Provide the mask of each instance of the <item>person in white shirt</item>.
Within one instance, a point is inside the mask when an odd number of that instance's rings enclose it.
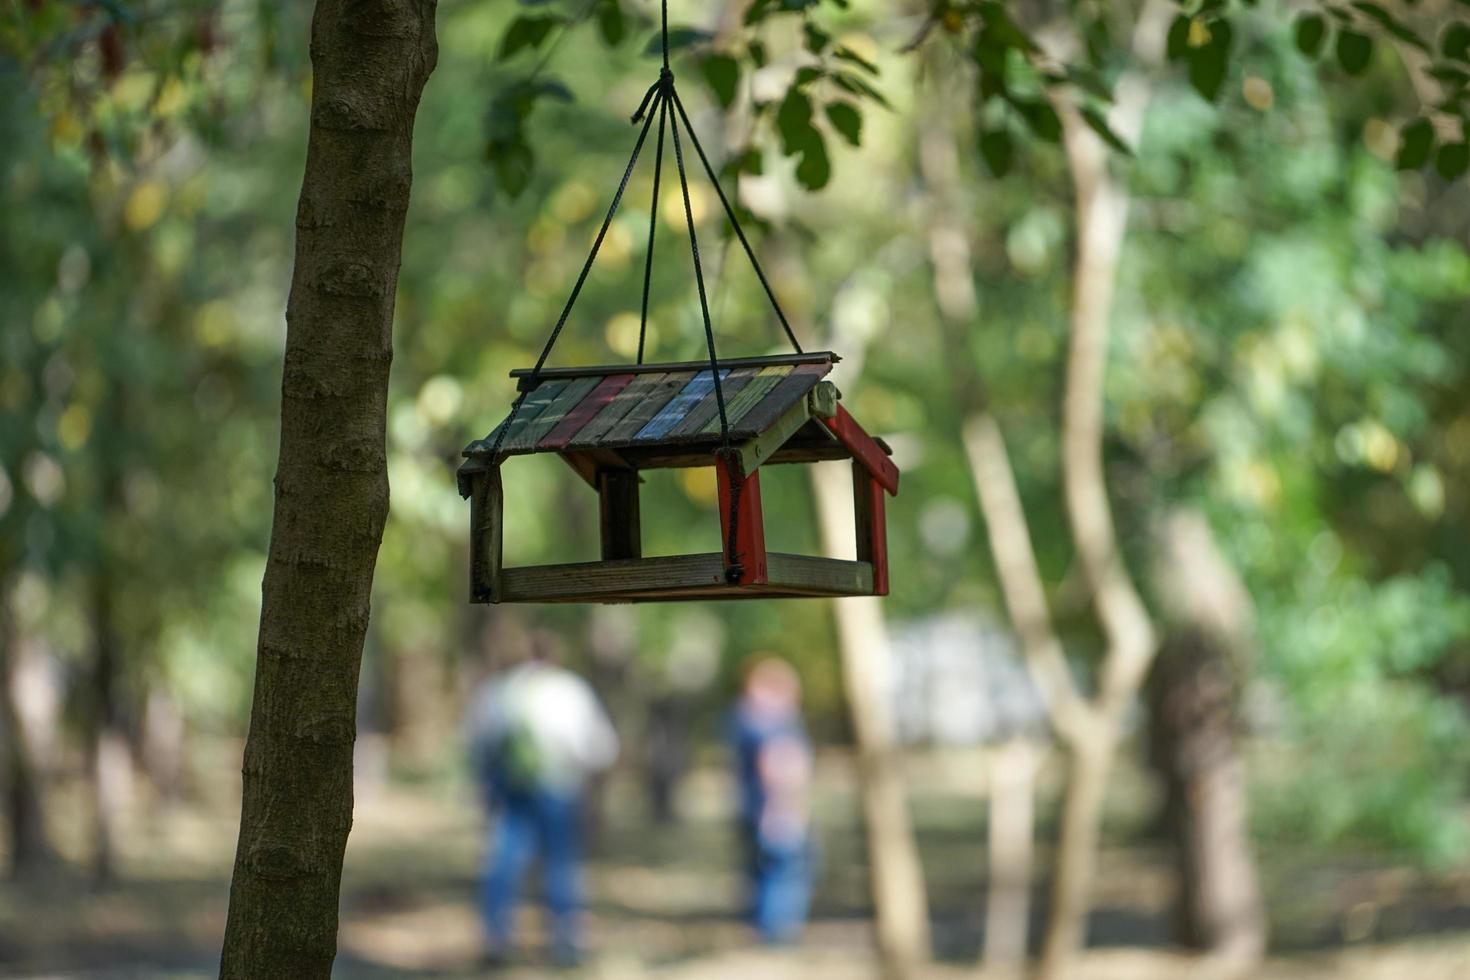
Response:
[[[514,916],[521,880],[532,857],[541,856],[545,898],[552,922],[552,954],[559,963],[574,964],[580,959],[582,797],[588,777],[611,767],[619,748],[617,735],[592,689],[582,678],[555,663],[555,638],[546,634],[533,636],[531,658],[489,679],[474,693],[467,722],[471,756],[486,805],[493,817],[481,890],[481,908],[491,959],[505,958],[514,947]]]

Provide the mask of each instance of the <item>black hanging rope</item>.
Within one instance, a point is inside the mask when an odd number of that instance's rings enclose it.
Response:
[[[653,115],[649,114],[639,134],[629,161],[597,235],[566,303],[531,372],[529,385],[520,392],[513,403],[510,415],[498,431],[491,453],[492,460],[498,458],[504,441],[526,397],[537,385],[541,371],[580,293],[623,196],[653,121]],[[648,105],[650,99],[658,99],[662,104],[662,95],[657,82],[644,97],[644,107]]]
[[[726,553],[727,559],[726,580],[732,584],[739,581],[743,574],[743,568],[736,559],[741,483],[736,470],[722,383],[701,263],[678,122],[676,119],[671,129],[690,242],[698,295],[706,340],[721,432],[721,447],[719,451],[724,458],[729,480]]]
[[[742,487],[730,434],[729,421],[703,273],[680,134],[681,122],[738,238],[795,352],[803,352],[730,202],[700,142],[678,93],[669,63],[667,0],[662,0],[660,26],[662,65],[658,80],[649,87],[631,121],[643,123],[630,158],[594,242],[561,313],[521,391],[514,400],[509,417],[497,431],[490,458],[498,460],[505,439],[529,393],[537,388],[542,370],[580,294],[631,177],[657,112],[659,127],[642,300],[637,360],[640,365],[644,360],[659,191],[666,128],[672,135],[678,172],[720,426],[720,454],[729,477],[726,555],[726,580],[734,584],[744,575],[736,559],[740,500]]]
[[[666,95],[659,102],[659,125],[651,199],[649,228],[642,298],[637,356],[637,363],[641,365],[644,361],[651,280],[658,211],[662,164],[669,99]],[[665,65],[660,74],[659,85],[664,85],[667,78],[668,91],[672,92],[673,73]]]

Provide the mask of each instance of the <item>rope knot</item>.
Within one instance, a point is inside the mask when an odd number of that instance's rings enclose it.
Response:
[[[659,94],[666,98],[671,97],[674,89],[674,74],[666,64],[660,70],[659,77],[647,90],[637,110],[631,117],[631,122],[635,124],[643,119],[655,95]]]

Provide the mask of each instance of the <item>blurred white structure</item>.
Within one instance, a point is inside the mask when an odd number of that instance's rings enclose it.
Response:
[[[904,744],[971,745],[997,742],[1022,735],[1045,736],[1047,727],[1044,707],[1021,659],[1013,633],[972,612],[951,614],[892,624],[891,638],[894,671],[891,691],[900,739]]]

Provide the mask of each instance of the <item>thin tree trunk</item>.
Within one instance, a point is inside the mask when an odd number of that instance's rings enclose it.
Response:
[[[1052,883],[1049,924],[1044,940],[1038,977],[1048,979],[1063,976],[1086,943],[1088,918],[1092,902],[1091,895],[1101,831],[1101,818],[1115,747],[1111,732],[1099,731],[1094,742],[1079,742],[1069,746],[1070,767],[1063,807],[1060,832]]]
[[[991,977],[1019,977],[1026,958],[1033,856],[1035,783],[1042,747],[1029,738],[1016,736],[993,749],[990,768],[988,845],[990,882],[987,896],[983,963]]]
[[[8,835],[7,848],[11,858],[11,874],[17,878],[35,877],[54,863],[55,853],[47,836],[40,782],[28,735],[15,699],[14,678],[18,639],[11,604],[10,579],[8,575],[0,584],[0,738],[3,742],[4,816]]]
[[[1258,963],[1265,950],[1266,923],[1249,835],[1247,793],[1237,745],[1240,694],[1249,669],[1253,614],[1249,594],[1217,548],[1211,530],[1201,515],[1181,510],[1166,521],[1156,572],[1172,625],[1147,683],[1152,756],[1165,787],[1165,816],[1175,847],[1179,870],[1178,926],[1182,943],[1244,968]]]
[[[312,24],[311,54],[314,72],[307,159],[298,211],[295,268],[288,304],[281,433],[272,534],[264,583],[254,699],[245,756],[242,813],[221,967],[224,978],[327,978],[335,956],[341,868],[352,817],[352,763],[357,683],[375,562],[388,509],[385,424],[393,309],[411,178],[412,129],[420,95],[436,59],[433,0],[318,0]]]
[[[927,899],[922,868],[908,807],[894,722],[888,701],[890,648],[880,600],[869,596],[833,600],[839,635],[844,691],[856,738],[862,803],[877,922],[878,942],[885,976],[901,980],[916,976],[930,957],[931,941]],[[811,471],[827,553],[838,552],[850,542],[853,534],[852,487],[850,470],[838,466],[814,466]]]
[[[87,762],[93,809],[91,825],[92,850],[91,869],[95,882],[109,882],[116,876],[114,823],[122,798],[121,787],[128,774],[122,770],[129,765],[129,756],[125,741],[117,729],[118,716],[116,690],[118,655],[118,640],[114,620],[114,596],[105,557],[93,573],[92,617],[93,651],[89,690],[85,699],[87,718]],[[104,475],[104,512],[110,509],[112,476]]]
[[[1158,645],[1154,626],[1120,554],[1109,502],[1103,456],[1104,384],[1114,294],[1129,205],[1127,189],[1109,170],[1110,151],[1067,98],[1056,99],[1063,126],[1063,142],[1074,183],[1078,226],[1062,438],[1063,487],[1066,507],[1078,558],[1106,639],[1091,737],[1071,740],[1072,769],[1064,811],[1050,922],[1038,974],[1046,980],[1064,977],[1084,943],[1107,781],[1125,710],[1139,690]],[[1110,124],[1126,141],[1137,142],[1151,92],[1148,79],[1136,71],[1119,79]],[[1150,0],[1141,13],[1133,36],[1133,53],[1141,70],[1160,63],[1170,4]]]

